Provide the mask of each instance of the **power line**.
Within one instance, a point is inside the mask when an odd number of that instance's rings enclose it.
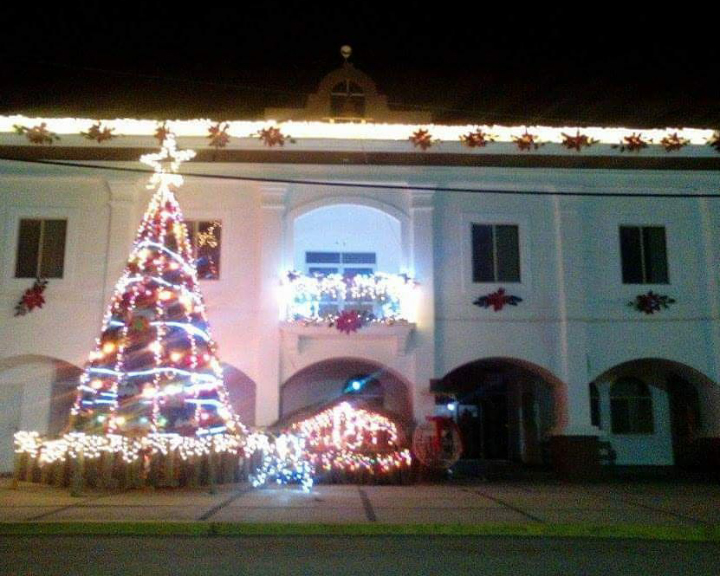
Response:
[[[702,198],[711,199],[720,198],[720,193],[663,193],[651,192],[647,193],[627,192],[548,191],[512,190],[498,190],[486,189],[394,184],[377,184],[284,178],[269,178],[202,173],[181,173],[183,177],[266,183],[320,186],[403,191],[411,190],[453,193],[468,193],[490,195],[543,196],[578,197],[669,198],[675,199]],[[111,171],[152,175],[154,171],[141,168],[114,166],[103,166],[74,162],[33,159],[23,159],[0,157],[0,161],[16,162],[64,167]]]

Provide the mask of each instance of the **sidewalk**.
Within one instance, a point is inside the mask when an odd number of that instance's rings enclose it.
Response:
[[[682,484],[662,483],[612,484],[500,483],[394,486],[318,485],[308,494],[293,486],[274,486],[258,489],[245,485],[220,486],[214,495],[205,490],[156,490],[113,493],[88,490],[82,497],[71,497],[68,491],[44,485],[21,483],[18,490],[10,490],[10,479],[0,479],[0,522],[56,523],[61,522],[196,522],[342,524],[355,525],[361,524],[532,525],[552,524],[594,526],[598,527],[619,525],[717,528],[720,524],[720,485],[707,483]]]

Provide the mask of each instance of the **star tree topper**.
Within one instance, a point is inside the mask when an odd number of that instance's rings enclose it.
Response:
[[[145,164],[153,168],[154,173],[147,186],[148,189],[154,189],[157,185],[164,193],[169,191],[169,186],[180,187],[183,182],[183,178],[178,172],[180,166],[182,162],[192,159],[196,154],[193,150],[178,150],[175,135],[170,132],[164,138],[160,152],[141,156],[140,161]]]

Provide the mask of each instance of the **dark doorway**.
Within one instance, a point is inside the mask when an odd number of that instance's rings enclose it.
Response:
[[[471,460],[515,461],[530,464],[543,464],[542,444],[554,423],[555,404],[552,386],[541,376],[523,364],[507,359],[485,359],[462,365],[431,385],[440,404],[446,404],[459,427],[463,443],[462,459]]]
[[[505,383],[501,382],[480,387],[471,394],[459,399],[457,407],[457,421],[463,441],[463,452],[461,457],[465,459],[508,459],[509,436],[508,431],[508,406],[507,387]]]
[[[693,440],[698,436],[700,423],[700,402],[697,390],[691,383],[675,374],[670,374],[667,380],[669,399],[674,460],[676,465],[684,465],[688,464],[689,453]]]

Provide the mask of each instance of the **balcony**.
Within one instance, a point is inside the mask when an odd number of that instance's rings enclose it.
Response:
[[[283,292],[285,304],[285,317],[281,327],[291,348],[301,353],[303,338],[342,338],[352,334],[353,339],[388,339],[394,343],[396,354],[405,354],[414,324],[417,293],[417,282],[405,274],[376,273],[371,275],[344,276],[340,274],[308,275],[293,271],[286,273],[283,284]]]

